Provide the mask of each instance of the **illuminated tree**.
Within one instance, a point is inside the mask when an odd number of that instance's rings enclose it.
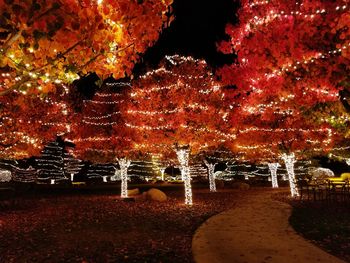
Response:
[[[65,142],[59,135],[56,140],[51,142],[45,146],[41,153],[40,157],[36,159],[37,166],[39,170],[39,179],[44,180],[44,181],[49,179],[53,185],[56,181],[67,180],[70,175],[72,171],[70,169],[66,170],[67,166],[66,163],[67,159],[65,158],[67,150],[67,146],[71,146],[69,142]]]
[[[313,122],[309,109],[321,103],[338,101],[338,92],[343,82],[347,80],[346,68],[349,63],[349,47],[350,38],[348,26],[348,6],[339,1],[328,2],[271,1],[255,2],[243,1],[239,14],[239,22],[237,26],[227,25],[226,31],[230,39],[219,44],[219,50],[225,53],[236,53],[237,59],[234,64],[224,66],[218,72],[223,81],[233,87],[227,94],[231,99],[230,123],[237,125],[238,134],[236,147],[249,151],[247,158],[261,158],[275,162],[281,155],[285,162],[289,175],[293,182],[293,165],[296,153],[300,157],[306,154],[319,153],[325,150],[330,150],[334,137],[333,133],[329,126]]]
[[[264,89],[270,88],[271,93],[279,92],[286,88],[305,103],[313,104],[313,100],[319,96],[325,99],[325,95],[335,96],[338,88],[347,79],[346,68],[349,64],[349,47],[350,40],[348,11],[350,6],[344,5],[343,1],[304,2],[298,1],[272,1],[256,3],[244,0],[238,14],[240,23],[236,26],[228,25],[225,30],[231,39],[219,43],[219,50],[225,53],[237,53],[237,62],[226,66],[219,70],[219,74],[226,83],[236,85],[238,94],[257,93]]]
[[[280,166],[279,163],[268,163],[269,171],[270,169],[271,175],[272,187],[274,188],[278,188],[277,171],[278,167]]]
[[[16,93],[10,93],[5,96],[0,96],[0,158],[13,159],[26,158],[31,156],[38,155],[45,145],[56,138],[56,135],[67,133],[70,128],[70,119],[68,115],[69,107],[61,100],[64,95],[64,91],[60,91],[55,94],[48,94],[44,99],[36,96],[27,96]]]
[[[53,83],[68,83],[88,72],[96,72],[102,79],[111,74],[117,78],[131,73],[134,64],[142,53],[158,39],[159,32],[171,22],[172,18],[168,11],[172,0],[166,0],[131,1],[125,0],[97,1],[93,0],[77,1],[64,0],[56,1],[45,1],[41,0],[33,1],[8,1],[0,0],[0,9],[0,95],[12,90],[30,91],[37,90],[45,92],[54,89]]]
[[[220,144],[225,140],[234,137],[222,132],[226,126],[225,113],[221,108],[222,104],[222,96],[221,89],[210,72],[206,63],[201,60],[196,60],[190,57],[167,56],[161,64],[160,68],[146,74],[134,82],[128,109],[127,126],[134,129],[139,135],[139,147],[144,149],[143,144],[150,145],[157,145],[161,154],[163,149],[167,150],[171,148],[175,149],[184,180],[186,197],[185,204],[192,205],[192,197],[189,170],[189,161],[190,155],[212,146]]]
[[[65,151],[67,152],[64,152],[64,170],[67,175],[70,175],[70,179],[73,183],[75,174],[78,174],[84,165],[82,162],[82,160],[75,158],[74,157],[69,151]]]
[[[215,164],[209,163],[206,159],[204,162],[208,169],[209,186],[211,192],[216,192],[216,187],[214,173],[215,168]]]
[[[133,146],[134,136],[134,130],[125,125],[125,121],[122,112],[125,112],[126,102],[129,98],[130,94],[129,90],[130,84],[126,82],[107,82],[102,88],[102,90],[96,93],[92,100],[85,100],[80,122],[74,128],[71,139],[76,145],[75,153],[80,159],[89,160],[93,162],[112,163],[118,162],[121,173],[121,197],[127,197],[127,170],[131,163],[130,159],[134,158],[138,154],[134,150]]]
[[[242,158],[259,163],[268,163],[271,172],[272,180],[276,179],[274,170],[281,158],[285,163],[287,170],[293,196],[298,194],[293,189],[296,187],[294,173],[292,164],[296,161],[295,154],[298,159],[304,159],[314,155],[323,154],[331,150],[335,137],[331,128],[326,126],[316,126],[309,122],[305,118],[298,118],[295,116],[290,116],[287,118],[276,118],[273,122],[271,121],[262,123],[257,121],[249,123],[249,118],[246,119],[247,121],[245,128],[241,128],[237,135],[237,139],[232,146],[237,153],[241,154]],[[255,115],[251,113],[251,118]]]

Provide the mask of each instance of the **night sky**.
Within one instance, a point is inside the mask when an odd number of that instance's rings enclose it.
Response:
[[[181,55],[189,55],[198,58],[204,58],[211,66],[216,67],[232,61],[232,56],[224,55],[216,51],[216,42],[225,39],[225,26],[228,22],[235,23],[236,21],[235,13],[239,5],[237,0],[217,0],[213,1],[193,0],[174,0],[172,7],[176,19],[171,23],[170,27],[164,30],[161,34],[157,43],[146,51],[140,64],[135,67],[135,73],[151,68],[156,68],[160,60],[166,55],[180,54]]]

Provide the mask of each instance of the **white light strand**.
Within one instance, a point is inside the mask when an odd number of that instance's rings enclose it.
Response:
[[[209,186],[211,192],[216,192],[216,186],[214,173],[215,165],[217,164],[212,164],[210,163],[206,160],[204,160],[204,162],[208,169]]]
[[[161,180],[164,181],[165,181],[165,169],[167,168],[161,167],[159,169],[161,173]]]
[[[176,153],[181,167],[180,166],[182,177],[184,178],[185,196],[185,204],[188,205],[192,205],[193,203],[192,196],[191,179],[189,171],[189,149],[181,148],[180,149],[176,149]]]
[[[113,82],[111,83],[106,83],[106,86],[111,86],[109,87],[113,86],[111,87],[115,86],[122,87],[128,86],[131,87],[131,84],[127,82]],[[115,93],[111,93],[114,95],[115,95]],[[121,24],[120,26],[122,26]]]
[[[116,125],[119,123],[115,121],[113,122],[101,123],[97,122],[93,122],[87,121],[83,119],[82,122],[89,125],[100,126],[105,126]]]
[[[328,13],[332,11],[338,12],[346,9],[349,7],[346,5],[341,5],[343,6],[338,6],[331,10],[321,9],[316,10],[314,13],[304,13],[300,11],[291,11],[289,12],[285,11],[281,11],[277,12],[273,10],[268,11],[267,15],[265,17],[261,17],[255,16],[248,21],[242,28],[245,30],[239,34],[241,35],[234,40],[236,41],[233,43],[234,48],[236,49],[241,46],[243,39],[250,34],[253,30],[257,30],[258,26],[265,24],[265,25],[278,18],[282,19],[284,18],[288,19],[291,16],[303,18],[308,19],[313,19],[317,15],[323,15]],[[267,4],[267,1],[262,1],[257,4],[250,4],[249,7],[253,7],[258,5]]]
[[[294,153],[290,154],[285,154],[285,153],[281,156],[283,160],[284,160],[288,175],[289,182],[290,186],[291,195],[292,197],[296,197],[299,196],[298,189],[297,189],[295,176],[294,169],[295,157]]]
[[[103,101],[87,100],[82,101],[85,103],[101,104],[118,104],[123,102],[125,100],[113,101]]]
[[[205,60],[197,59],[192,58],[194,57],[188,56],[186,57],[178,55],[171,55],[173,56],[166,55],[165,58],[174,65],[180,65],[187,62],[198,63],[205,65],[207,65],[206,61]]]
[[[119,161],[118,162],[120,167],[121,173],[121,196],[122,198],[126,198],[128,197],[127,186],[127,172],[129,165],[130,167],[131,161],[126,159],[127,158],[121,158],[117,160]]]
[[[203,79],[204,77],[203,75],[199,76],[195,76],[184,74],[178,74],[168,70],[163,67],[162,67],[155,70],[147,72],[145,75],[141,76],[142,79],[146,79],[146,78],[156,74],[162,73],[166,73],[176,77],[179,78],[196,79]],[[209,76],[211,76],[214,74],[210,73]]]
[[[7,182],[11,181],[12,175],[11,177],[11,172],[7,170],[0,170],[0,182]]]
[[[280,163],[269,163],[268,166],[271,173],[272,188],[276,188],[280,187],[278,185],[277,174],[277,170],[280,165],[278,164]]]
[[[115,112],[108,114],[100,116],[84,116],[83,118],[87,120],[97,120],[110,118],[114,115],[121,114],[121,113],[122,112],[118,111],[116,112]]]

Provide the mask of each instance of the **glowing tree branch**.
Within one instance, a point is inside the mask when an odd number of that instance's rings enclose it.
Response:
[[[280,187],[278,185],[277,174],[277,170],[280,165],[278,164],[280,163],[269,163],[268,166],[271,173],[272,187],[272,188],[276,188]]]
[[[295,157],[294,153],[290,154],[284,154],[282,155],[282,159],[284,160],[286,168],[288,175],[290,187],[291,195],[293,197],[299,196],[298,190],[296,186],[296,182],[295,178],[294,169]]]
[[[208,169],[209,185],[211,193],[212,192],[216,192],[216,186],[214,173],[215,165],[217,164],[212,164],[210,163],[206,160],[204,160],[204,162]]]
[[[178,160],[180,164],[181,174],[184,179],[185,193],[185,204],[188,205],[192,205],[192,195],[191,180],[189,170],[189,156],[190,150],[187,148],[178,148],[180,149],[176,149],[176,152]]]
[[[126,159],[127,158],[121,158],[117,160],[119,161],[118,162],[120,167],[121,173],[121,196],[122,198],[126,198],[128,197],[127,188],[127,170],[131,163],[131,161]]]

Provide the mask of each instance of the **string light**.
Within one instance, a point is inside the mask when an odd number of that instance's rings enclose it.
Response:
[[[27,169],[23,169],[13,166],[12,171],[12,181],[19,182],[28,183],[32,183],[37,181],[38,177],[38,171],[32,167],[31,166]]]
[[[188,56],[186,57],[178,55],[171,55],[173,56],[166,55],[165,57],[171,64],[176,66],[179,65],[184,64],[182,63],[190,62],[198,64],[198,63],[203,65],[207,65],[206,61],[205,60],[197,59],[192,58],[194,57]]]
[[[251,33],[256,30],[258,30],[258,26],[262,25],[266,25],[274,20],[278,18],[281,19],[285,18],[287,19],[291,16],[298,17],[306,19],[313,19],[317,15],[323,15],[332,12],[337,12],[342,11],[348,8],[347,4],[342,6],[337,6],[332,9],[328,10],[324,9],[319,9],[312,13],[306,13],[299,11],[281,11],[277,12],[273,10],[268,10],[266,17],[261,17],[255,16],[252,18],[243,26],[244,30],[240,32],[240,34],[235,40],[233,44],[234,48],[237,49],[240,47],[243,40],[246,37]],[[264,1],[259,2],[249,4],[250,9],[256,6],[268,4],[270,2]],[[244,7],[247,8],[247,6]]]
[[[210,163],[206,160],[204,160],[204,162],[208,169],[209,185],[210,191],[212,192],[216,192],[216,187],[214,171],[215,167],[216,164],[212,164]]]
[[[86,103],[101,104],[110,104],[108,105],[115,104],[119,104],[123,102],[125,100],[113,101],[103,101],[89,100],[85,100],[82,102]]]
[[[131,87],[131,84],[128,82],[107,82],[106,85],[110,87],[116,86],[120,87],[124,87],[127,86]],[[116,93],[111,93],[108,95],[116,95]],[[101,95],[104,96],[106,95]]]
[[[192,205],[193,203],[192,196],[192,192],[191,179],[189,171],[189,149],[187,148],[177,148],[176,151],[177,157],[180,164],[181,174],[184,180],[185,194],[185,204],[188,205]]]
[[[87,121],[83,119],[82,122],[89,125],[100,126],[109,126],[116,125],[119,123],[115,121],[111,122],[103,123],[95,122]]]
[[[290,187],[291,195],[292,197],[296,197],[299,196],[298,189],[297,189],[295,176],[294,169],[295,157],[294,153],[289,154],[285,154],[285,153],[281,156],[285,163],[286,169],[287,170]]]
[[[127,158],[119,158],[118,161],[120,169],[121,177],[121,196],[122,198],[126,198],[128,197],[127,186],[127,172],[129,165],[130,167],[131,161],[126,159]]]
[[[109,177],[113,176],[115,171],[115,167],[112,165],[101,164],[95,163],[97,164],[93,164],[89,165],[86,175],[89,179],[94,178],[101,179],[102,177],[103,182],[107,182],[107,177]]]
[[[135,91],[130,94],[131,97],[142,97],[146,95],[148,95],[153,92],[159,92],[165,90],[177,90],[183,87],[188,87],[189,89],[190,85],[189,84],[180,82],[181,83],[172,84],[165,86],[160,86],[162,87],[157,86],[153,86],[149,88],[146,88]],[[209,86],[210,87],[199,89],[198,92],[203,94],[205,95],[210,94],[210,93],[219,91],[221,87],[214,81],[205,84]],[[195,79],[198,77],[194,76],[176,74],[170,71],[166,71],[167,74],[175,75],[175,77],[180,78],[191,78]]]
[[[0,182],[7,182],[11,181],[12,175],[11,177],[11,172],[7,170],[0,170]]]
[[[68,179],[65,174],[64,167],[64,148],[60,146],[58,142],[54,141],[45,146],[40,157],[36,159],[39,170],[39,178],[37,179],[44,180],[53,179],[60,180],[64,180]]]
[[[66,152],[64,154],[64,171],[71,176],[70,177],[70,178],[73,183],[74,179],[74,175],[80,172],[80,171],[84,165],[81,160],[75,158],[70,154]]]
[[[117,112],[113,112],[109,114],[107,114],[100,116],[85,116],[83,117],[85,121],[86,120],[99,120],[111,118],[113,115],[117,115],[122,113],[119,111],[115,111]]]
[[[165,169],[167,168],[162,167],[160,168],[161,176],[161,180],[164,181],[165,181],[165,176],[164,178],[165,173]]]
[[[277,174],[277,170],[280,165],[278,164],[280,163],[268,163],[268,166],[271,173],[272,188],[276,188],[280,187],[278,185]]]

